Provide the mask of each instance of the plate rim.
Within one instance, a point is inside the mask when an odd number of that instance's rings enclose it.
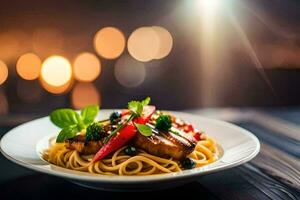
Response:
[[[196,177],[232,168],[247,162],[254,158],[260,151],[261,146],[259,140],[254,134],[247,130],[234,124],[224,121],[190,113],[184,112],[175,111],[167,110],[163,111],[181,115],[188,115],[194,118],[199,118],[203,120],[207,120],[220,125],[229,127],[234,129],[238,131],[242,134],[252,139],[252,141],[255,143],[256,149],[247,156],[234,162],[230,162],[207,170],[201,171],[201,168],[196,168],[189,170],[185,170],[181,172],[178,172],[162,174],[143,176],[120,176],[98,175],[85,175],[73,174],[65,172],[44,168],[49,166],[53,164],[50,164],[41,166],[25,162],[14,158],[7,154],[2,148],[4,139],[6,137],[17,128],[20,128],[26,124],[35,122],[39,120],[43,120],[50,116],[46,116],[32,120],[17,126],[7,132],[1,137],[0,144],[0,152],[9,160],[19,165],[32,170],[43,173],[63,178],[80,181],[91,182],[118,184],[143,183],[168,181],[176,179],[187,179],[192,177]],[[101,109],[106,112],[118,110],[120,109]]]

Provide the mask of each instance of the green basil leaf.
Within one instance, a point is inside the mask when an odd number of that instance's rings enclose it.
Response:
[[[71,109],[57,109],[50,114],[50,118],[53,123],[57,126],[61,128],[64,128],[73,125],[78,124],[81,120],[80,116],[78,113]]]
[[[139,124],[135,123],[135,125],[139,132],[140,133],[145,136],[148,137],[152,135],[152,129],[148,126],[143,124]]]
[[[90,105],[92,106],[88,106],[81,110],[81,114],[83,123],[86,125],[88,125],[94,122],[94,120],[97,115],[99,111],[99,106],[95,105]]]
[[[58,143],[61,143],[65,141],[67,139],[69,139],[75,137],[79,131],[76,125],[71,125],[73,126],[66,127],[62,129],[56,139],[57,144]]]
[[[147,98],[141,101],[142,102],[138,101],[130,101],[128,104],[128,109],[133,112],[136,116],[141,116],[143,111],[143,107],[149,104],[150,102],[150,97],[147,97]]]
[[[150,97],[148,97],[141,102],[142,106],[150,105],[149,104],[151,100]]]
[[[137,101],[130,101],[128,104],[128,109],[132,111],[135,115],[140,116],[141,116],[143,109],[143,104],[142,106],[141,102]]]

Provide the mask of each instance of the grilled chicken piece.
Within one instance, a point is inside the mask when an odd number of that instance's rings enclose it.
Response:
[[[180,131],[178,131],[179,134],[177,135],[173,133],[169,132],[159,132],[155,129],[152,129],[153,133],[151,137],[147,137],[141,134],[136,134],[136,135],[133,140],[133,145],[138,148],[142,149],[153,155],[159,156],[162,157],[169,158],[171,157],[177,160],[181,160],[183,159],[193,151],[196,145],[196,142]]]
[[[92,141],[86,142],[85,140],[85,136],[83,135],[79,135],[75,137],[67,140],[65,142],[66,147],[69,149],[77,150],[80,153],[86,155],[93,154],[97,153],[99,149],[103,146],[103,142],[99,140],[100,141]]]

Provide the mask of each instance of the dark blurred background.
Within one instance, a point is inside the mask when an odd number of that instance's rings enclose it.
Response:
[[[164,109],[186,109],[210,107],[299,106],[300,102],[300,31],[300,2],[295,0],[280,1],[258,0],[245,1],[213,0],[151,0],[77,1],[54,0],[48,1],[29,0],[25,1],[1,1],[0,15],[0,116],[37,116],[46,115],[52,110],[59,107],[69,107],[80,108],[88,104],[100,104],[102,108],[113,108],[124,107],[129,100],[151,96],[153,103]],[[73,70],[72,77],[70,73],[69,64]]]

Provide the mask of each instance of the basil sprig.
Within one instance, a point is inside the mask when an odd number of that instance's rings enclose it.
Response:
[[[95,106],[88,106],[82,109],[81,112],[81,116],[84,124],[87,125],[88,125],[94,122],[94,120],[97,115],[99,111],[99,107],[94,105]]]
[[[105,138],[104,143],[106,143],[114,136],[131,121],[136,117],[140,117],[142,114],[144,106],[148,105],[149,104],[151,100],[150,97],[147,97],[147,98],[141,101],[132,101],[128,102],[128,108],[131,112],[129,118],[123,123],[118,125],[118,126],[109,136]],[[149,130],[145,130],[148,128],[143,128],[140,126],[140,128],[144,133],[145,131],[145,135],[150,135]],[[142,125],[143,124],[138,124],[138,125]],[[152,131],[151,129],[151,133],[152,135]],[[137,124],[135,124],[136,127]]]
[[[78,132],[80,131],[78,127],[76,125],[73,125],[66,127],[62,129],[57,137],[56,142],[59,143],[63,142],[67,139],[69,139],[75,137]]]
[[[139,124],[135,123],[135,127],[138,129],[139,133],[147,137],[151,136],[152,135],[152,131],[151,127],[147,126],[149,125]]]
[[[57,126],[61,128],[63,128],[74,125],[79,123],[81,119],[80,120],[80,116],[78,113],[71,109],[67,109],[63,108],[65,109],[58,109],[54,111],[50,114],[50,118],[53,123]]]
[[[143,107],[149,104],[151,99],[149,98],[151,97],[147,97],[147,98],[141,101],[132,101],[128,102],[128,108],[135,117],[137,117],[141,116],[143,111]]]
[[[63,108],[64,109],[58,109],[54,111],[50,114],[50,119],[54,124],[62,129],[59,134],[56,140],[57,144],[63,142],[67,139],[74,138],[77,134],[77,133],[84,129],[90,124],[94,122],[95,117],[96,117],[99,110],[99,106],[95,105],[91,105],[86,107],[81,110],[81,114],[78,114],[75,110]]]
[[[151,100],[150,97],[147,97],[147,98],[141,101],[130,101],[128,104],[128,109],[133,113],[131,114],[137,117],[141,116],[143,111],[143,107],[149,104]],[[141,134],[148,137],[152,135],[152,129],[147,125],[142,124],[134,123],[135,126]]]

